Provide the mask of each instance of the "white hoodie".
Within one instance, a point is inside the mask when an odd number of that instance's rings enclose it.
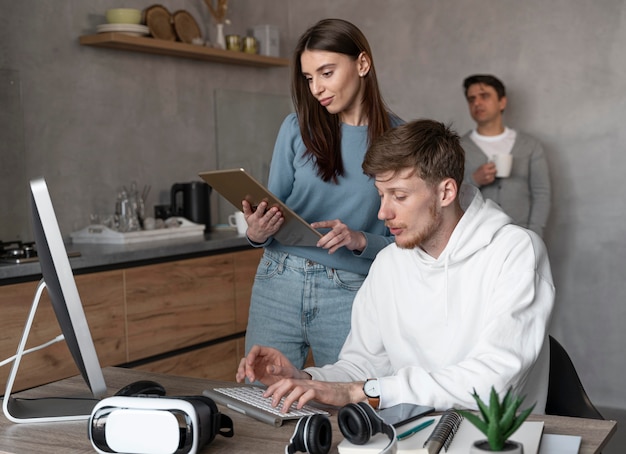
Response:
[[[501,394],[512,386],[514,392],[527,396],[522,409],[536,403],[534,413],[544,413],[549,371],[547,333],[555,292],[545,244],[535,233],[518,226],[490,200],[485,201],[478,190],[468,185],[462,185],[460,203],[465,212],[439,258],[435,259],[419,248],[403,250],[392,243],[378,254],[362,287],[355,298],[352,314],[352,329],[335,364],[305,370],[318,380],[343,382],[379,378],[382,408],[406,401],[434,406],[438,411],[453,407],[477,408],[471,394],[474,388],[483,399],[487,399],[492,386]]]

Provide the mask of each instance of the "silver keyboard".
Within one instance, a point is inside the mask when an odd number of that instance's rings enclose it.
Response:
[[[271,402],[271,397],[263,397],[264,389],[256,386],[236,386],[234,387],[228,387],[208,389],[203,392],[204,395],[213,399],[217,402],[239,412],[275,426],[280,426],[286,420],[299,419],[303,417],[318,414],[330,415],[327,411],[310,405],[306,405],[301,409],[296,409],[296,404],[292,404],[289,411],[285,413],[280,412],[284,398],[277,407],[272,407]]]

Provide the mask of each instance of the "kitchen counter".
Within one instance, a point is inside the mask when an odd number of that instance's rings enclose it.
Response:
[[[129,244],[66,244],[67,253],[75,251],[80,252],[80,256],[70,258],[70,264],[74,273],[79,274],[157,263],[181,259],[197,257],[251,248],[244,236],[239,236],[233,229],[206,232],[203,237],[160,240],[150,242]],[[41,278],[41,271],[39,262],[17,264],[0,263],[0,286],[4,285],[37,280]]]

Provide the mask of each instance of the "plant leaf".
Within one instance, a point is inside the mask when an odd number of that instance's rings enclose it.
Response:
[[[477,403],[479,409],[484,421],[488,423],[490,418],[489,413],[489,409],[486,405],[480,398],[475,389],[474,390],[472,395],[475,400]]]
[[[519,397],[511,400],[509,405],[501,419],[501,425],[504,430],[508,430],[514,422],[517,410],[523,401],[525,397]]]
[[[510,428],[505,434],[505,440],[507,439],[519,428],[535,407],[536,403],[530,407],[519,414]]]
[[[488,422],[495,421],[499,421],[501,417],[501,411],[499,397],[493,386],[491,387],[489,411],[490,415],[490,421]]]
[[[489,424],[487,438],[488,442],[490,446],[492,451],[502,451],[506,440],[506,438],[497,420],[493,422]]]
[[[504,408],[508,408],[511,402],[514,398],[512,391],[512,387],[510,386],[508,389],[506,394],[503,400],[502,405]]]
[[[472,412],[465,410],[455,410],[481,431],[486,436],[488,436],[488,426],[486,422],[485,422]]]

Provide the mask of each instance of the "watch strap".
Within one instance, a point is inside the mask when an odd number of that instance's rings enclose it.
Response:
[[[380,397],[368,397],[368,402],[370,406],[374,409],[378,409],[380,404]]]

